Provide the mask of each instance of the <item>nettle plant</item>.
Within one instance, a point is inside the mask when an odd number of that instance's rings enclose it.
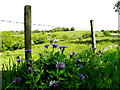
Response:
[[[85,85],[84,84],[86,83],[87,76],[88,77],[85,72],[86,70],[86,68],[85,67],[92,61],[86,58],[88,58],[87,55],[85,59],[87,59],[84,63],[84,60],[80,60],[80,56],[73,52],[69,54],[68,55],[68,56],[64,54],[65,50],[69,47],[67,46],[60,46],[56,44],[51,44],[52,46],[52,50],[50,51],[47,50],[50,48],[50,45],[44,45],[45,49],[45,54],[39,53],[39,59],[36,61],[32,60],[32,59],[28,61],[25,61],[23,65],[23,59],[22,61],[19,57],[18,59],[20,60],[16,60],[17,64],[19,66],[17,70],[16,78],[13,82],[14,83],[12,87],[14,86],[17,87],[42,88],[74,88],[72,87],[78,88]]]

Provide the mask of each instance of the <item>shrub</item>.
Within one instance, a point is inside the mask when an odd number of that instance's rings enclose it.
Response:
[[[56,38],[58,35],[54,33],[54,34],[51,35],[51,38]]]
[[[102,33],[106,36],[110,36],[110,32],[109,31],[105,31]]]
[[[91,37],[91,33],[86,33],[81,36],[84,38],[86,38]]]
[[[45,42],[46,41],[46,37],[40,37],[32,41],[36,44],[41,44]]]
[[[101,30],[101,32],[104,32],[104,30]]]
[[[68,39],[68,35],[62,35],[61,39],[63,40],[63,41]]]

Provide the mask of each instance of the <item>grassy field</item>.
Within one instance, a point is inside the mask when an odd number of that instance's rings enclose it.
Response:
[[[120,84],[120,80],[119,73],[117,68],[119,64],[118,61],[118,47],[115,46],[118,45],[119,38],[118,40],[118,35],[112,33],[110,34],[112,35],[108,36],[103,35],[103,32],[95,32],[99,35],[96,38],[96,48],[97,54],[94,54],[91,49],[91,39],[89,36],[85,37],[83,35],[90,35],[88,34],[89,32],[87,31],[71,31],[67,32],[55,32],[48,36],[48,33],[44,33],[43,37],[46,37],[47,40],[43,43],[39,44],[33,44],[32,47],[32,57],[31,59],[35,61],[32,63],[26,62],[24,59],[24,48],[10,51],[8,50],[3,51],[0,55],[1,55],[0,59],[0,66],[3,71],[3,88],[19,88],[23,89],[24,87],[35,88],[118,88]],[[55,39],[59,39],[59,41],[54,43],[53,41],[53,43],[58,45],[58,47],[63,46],[68,46],[63,53],[59,48],[53,48],[53,47],[50,43],[49,38]],[[32,40],[36,39],[42,36],[41,35],[40,33],[35,33],[31,35],[33,36]],[[56,63],[61,61],[64,67],[62,68],[56,68],[57,64]],[[20,56],[20,59],[23,60],[21,63],[16,62],[17,58],[17,56]],[[33,65],[27,69],[26,63],[31,64]],[[44,45],[49,45],[49,47],[45,49]],[[104,50],[102,53],[98,52],[100,50]],[[71,56],[73,52],[76,54],[71,57]],[[22,36],[23,38],[23,34],[20,34],[19,37]],[[79,37],[83,36],[83,37],[80,40]],[[38,54],[42,53],[43,55],[41,56]],[[27,71],[31,71],[33,73],[31,73]],[[15,78],[19,77],[19,80]],[[2,64],[4,64],[3,68]],[[16,36],[18,35],[13,35]],[[14,80],[16,79],[17,81]]]
[[[85,38],[81,40],[80,40],[76,38],[72,40],[69,39],[65,41],[61,41],[56,43],[60,46],[61,45],[67,46],[69,47],[65,53],[65,54],[69,54],[71,52],[79,52],[87,48],[88,48],[88,45],[86,43],[91,43],[91,39],[92,38]],[[99,37],[96,37],[97,46],[97,50],[99,50],[110,45],[118,45],[118,39],[117,34],[116,36],[113,32],[111,35],[113,36],[105,36],[104,37],[103,32],[95,32],[99,34]],[[20,56],[22,57],[20,58],[24,58],[24,47],[23,49],[19,49],[11,51],[8,50],[1,53],[0,54],[0,55],[4,55],[0,57],[1,61],[0,59],[0,67],[1,67],[3,62],[8,62],[9,59],[15,59],[15,57]],[[39,53],[43,53],[44,51],[44,45],[49,45],[47,44],[51,45],[50,44],[49,42],[46,42],[42,44],[36,44],[32,45],[32,54],[33,52],[32,56],[34,60],[35,59],[36,60],[38,56]],[[70,31],[66,32],[55,32],[50,35],[55,34],[57,35],[57,38],[62,37],[60,36],[67,35],[69,37],[73,37],[81,35],[84,35],[86,33],[90,33],[90,31]],[[22,36],[22,37],[25,35],[21,34],[14,34],[10,36]],[[34,33],[36,34],[32,34],[32,36],[36,36],[40,34],[38,33]],[[90,48],[91,46],[91,44],[89,46]]]

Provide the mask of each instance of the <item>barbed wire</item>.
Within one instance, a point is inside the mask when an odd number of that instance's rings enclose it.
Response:
[[[39,24],[33,24],[31,25],[38,26],[43,26],[47,27],[45,26],[50,27],[56,27],[54,28],[62,27],[60,26],[55,26],[51,25]],[[14,23],[19,24],[24,24],[24,22],[19,22],[7,20],[0,20],[2,22]],[[61,26],[63,27],[61,28],[67,28],[65,27]]]

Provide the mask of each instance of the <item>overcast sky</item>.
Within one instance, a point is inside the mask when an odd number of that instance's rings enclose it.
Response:
[[[78,30],[90,30],[90,20],[94,20],[94,29],[97,30],[102,30],[100,29],[109,30],[113,30],[113,29],[117,30],[118,28],[118,14],[113,10],[114,4],[119,0],[0,0],[0,20],[6,20],[17,22],[23,22],[24,20],[24,6],[27,5],[31,5],[32,7],[32,24],[40,24],[56,26],[67,27],[74,27]],[[24,25],[22,24],[10,23],[6,22],[2,22],[0,21],[0,30],[24,30]],[[34,30],[35,29],[42,30],[49,29],[52,27],[44,27],[32,25],[32,29]]]

